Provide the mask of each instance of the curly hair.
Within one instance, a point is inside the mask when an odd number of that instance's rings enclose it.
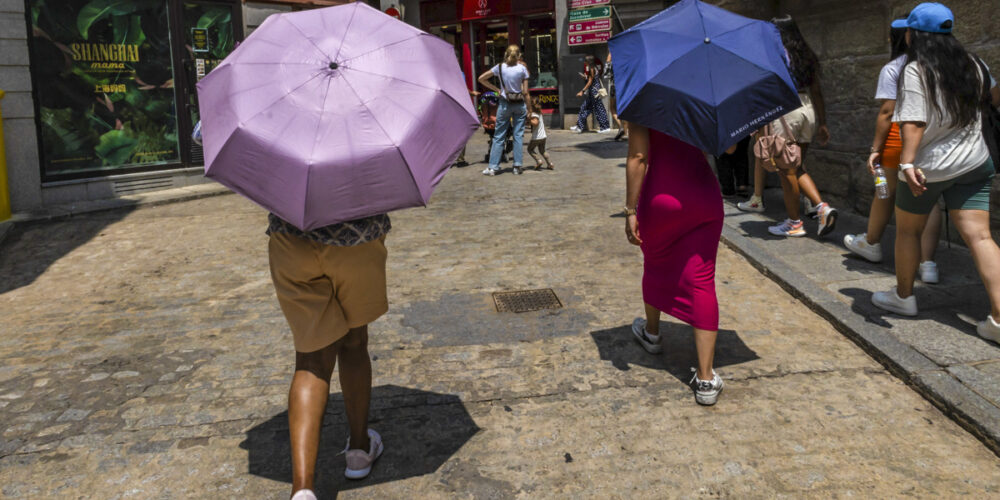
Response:
[[[799,89],[808,88],[819,79],[820,65],[818,57],[805,40],[793,18],[789,15],[775,17],[771,21],[778,29],[784,46],[790,58],[790,72]]]

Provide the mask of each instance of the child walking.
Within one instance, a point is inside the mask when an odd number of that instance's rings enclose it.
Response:
[[[545,151],[546,137],[547,137],[542,117],[542,112],[539,97],[536,96],[531,99],[531,109],[529,121],[532,131],[531,139],[528,145],[528,152],[536,162],[535,171],[540,170],[544,159],[547,169],[552,170],[554,166],[550,159],[549,154]]]

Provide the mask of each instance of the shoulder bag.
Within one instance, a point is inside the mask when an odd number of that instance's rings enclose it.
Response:
[[[520,92],[510,92],[504,88],[506,96],[505,97],[508,102],[513,103],[520,103],[524,101],[524,95]],[[499,78],[502,89],[504,85],[504,82],[502,76],[503,71],[505,62],[499,65],[500,74]]]
[[[780,121],[784,130],[791,136],[790,140],[776,133],[770,122],[764,126],[758,133],[753,146],[753,150],[756,161],[766,170],[774,172],[780,169],[787,170],[797,169],[802,163],[801,148],[797,143],[792,132],[785,119],[781,116]]]

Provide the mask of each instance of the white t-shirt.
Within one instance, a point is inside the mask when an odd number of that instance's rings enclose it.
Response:
[[[540,114],[532,113],[530,117],[538,119],[538,127],[533,127],[531,141],[539,140],[544,139],[547,137],[545,130],[543,118]]]
[[[509,67],[506,63],[502,63],[494,66],[491,70],[494,75],[499,76],[502,83],[501,90],[501,96],[506,98],[508,92],[513,93],[522,93],[522,82],[530,78],[530,74],[525,66],[518,64]],[[502,77],[501,74],[501,67],[502,69]]]
[[[982,135],[981,124],[981,116],[977,116],[973,123],[961,128],[952,127],[949,116],[942,117],[931,105],[927,96],[921,67],[916,63],[905,64],[902,74],[903,81],[902,92],[898,97],[892,122],[922,122],[926,124],[923,137],[917,151],[914,165],[923,170],[928,182],[939,182],[955,178],[980,166],[989,159],[989,152]],[[940,109],[945,109],[939,93],[938,98]]]
[[[904,55],[895,59],[884,65],[879,74],[875,99],[880,100],[896,100],[898,86],[897,86],[900,73],[908,58]]]

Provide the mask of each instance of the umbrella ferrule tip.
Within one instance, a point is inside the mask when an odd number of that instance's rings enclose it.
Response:
[[[711,42],[710,38],[706,37],[704,40],[704,43],[709,44]]]
[[[330,62],[328,67],[330,68],[328,69],[334,70],[338,69],[339,66],[338,63],[334,62]],[[707,39],[706,40],[707,42]]]

